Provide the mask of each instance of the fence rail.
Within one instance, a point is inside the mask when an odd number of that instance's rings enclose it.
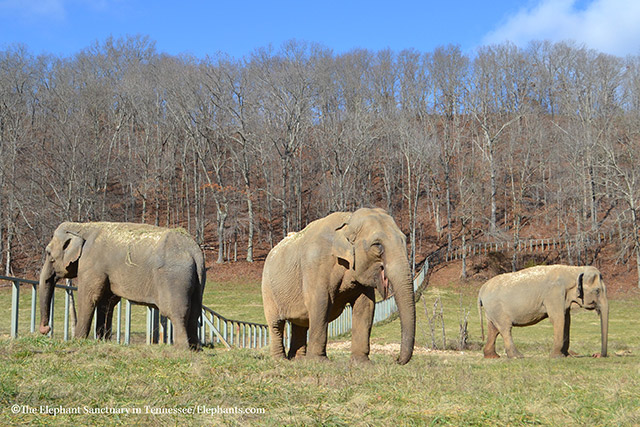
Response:
[[[222,344],[228,348],[232,346],[243,348],[259,348],[268,345],[268,325],[231,319],[225,317],[208,307],[203,305],[199,333],[201,345],[211,345]],[[36,333],[37,306],[37,295],[38,281],[6,276],[0,276],[0,281],[10,282],[12,288],[10,337],[15,338],[19,336],[20,302],[21,286],[30,285],[30,294],[29,333]],[[173,328],[170,320],[160,315],[156,308],[147,308],[146,339],[147,344],[161,342],[172,343]],[[118,343],[130,344],[131,340],[132,327],[131,318],[131,302],[123,298],[116,306],[114,314],[115,319],[112,335]],[[78,289],[71,284],[71,280],[67,280],[65,284],[56,284],[56,288],[64,291],[65,308],[63,318],[62,338],[65,342],[72,337],[76,319],[72,293]],[[54,291],[50,311],[49,336],[53,336],[58,331],[54,322],[55,298],[56,293]],[[124,323],[122,319],[122,310],[123,300],[125,308]],[[94,312],[94,322],[93,333],[95,339],[96,335],[95,321],[96,317]]]
[[[593,237],[578,239],[574,238],[562,239],[523,239],[516,244],[505,241],[476,243],[454,248],[449,251],[444,248],[434,252],[426,258],[423,266],[413,280],[414,291],[418,290],[428,273],[430,266],[459,259],[463,257],[513,250],[532,252],[536,251],[559,250],[579,243],[586,244],[599,243],[612,239],[611,233],[599,233]],[[199,332],[200,340],[203,345],[211,345],[222,344],[226,347],[257,348],[267,346],[269,333],[267,325],[256,323],[229,319],[203,305]],[[38,281],[5,276],[0,276],[0,280],[12,283],[12,303],[10,336],[14,338],[18,336],[20,293],[21,285],[31,285],[30,318],[30,332],[34,333],[36,328],[37,293]],[[169,320],[159,315],[158,310],[149,308],[147,314],[146,343],[163,342],[172,342],[172,326]],[[73,335],[71,329],[75,321],[75,311],[73,301],[73,292],[77,290],[68,279],[66,284],[57,284],[55,288],[64,290],[65,308],[63,319],[63,339],[68,340]],[[125,305],[124,333],[122,333],[122,299],[116,307],[115,337],[117,342],[130,343],[131,335],[131,303],[124,298]],[[352,308],[349,304],[339,317],[328,325],[328,337],[335,337],[350,332],[352,322]],[[375,303],[374,324],[385,320],[397,312],[396,298],[390,297]],[[54,318],[53,314],[55,298],[52,298],[50,321],[51,330],[49,334],[53,337],[54,329]],[[285,341],[287,346],[290,338],[290,324],[285,330]]]
[[[349,304],[339,317],[330,323],[329,322],[328,337],[335,337],[346,333],[351,330],[352,320],[352,308]],[[397,305],[394,297],[390,297],[384,300],[376,302],[375,306],[373,323],[375,324],[387,319],[397,312]],[[420,271],[413,279],[413,285],[414,293],[421,286],[429,270],[428,257]]]
[[[606,233],[597,233],[593,235],[579,237],[561,238],[529,239],[522,239],[515,243],[512,241],[488,242],[483,242],[475,243],[453,248],[444,254],[444,262],[456,260],[471,256],[480,255],[487,255],[491,252],[506,252],[515,250],[518,252],[544,252],[550,250],[560,250],[579,245],[590,247],[601,244],[605,242],[613,240],[613,232]]]

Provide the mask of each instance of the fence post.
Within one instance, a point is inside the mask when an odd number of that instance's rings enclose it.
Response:
[[[121,315],[122,299],[120,299],[120,300],[117,304],[116,314],[117,318],[116,327],[116,341],[119,345],[121,341]]]
[[[96,339],[97,339],[98,318],[97,311],[97,306],[94,310],[93,317],[93,338]]]
[[[49,322],[50,330],[48,334],[49,337],[53,337],[54,329],[54,317],[55,297],[55,287],[52,293],[51,299],[50,310]]]
[[[20,282],[16,280],[12,282],[12,296],[11,327],[10,334],[12,338],[17,338],[18,334],[19,307],[19,302]]]
[[[126,345],[130,344],[131,322],[131,304],[129,300],[125,298],[125,331],[124,344],[127,344]]]
[[[69,323],[70,301],[70,294],[71,290],[67,289],[65,289],[65,303],[64,318],[64,322],[63,320],[64,325],[63,340],[68,342],[69,338]]]
[[[32,285],[32,289],[31,310],[30,331],[32,333],[36,332],[35,331],[36,318],[37,296],[37,286],[39,285],[33,284]]]
[[[159,312],[156,308],[147,307],[147,344],[157,344],[159,340]]]

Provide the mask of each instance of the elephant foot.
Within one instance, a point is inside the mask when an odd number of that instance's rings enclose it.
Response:
[[[297,359],[301,359],[306,357],[306,346],[305,348],[301,348],[294,352],[292,352],[290,351],[287,357],[288,359],[292,360]]]
[[[316,355],[306,354],[308,355],[304,358],[307,360],[309,360],[315,362],[328,362],[330,361],[328,357],[325,355]]]
[[[39,329],[40,333],[44,335],[48,333],[49,333],[50,329],[51,330],[50,326],[46,325],[48,326],[40,326]]]
[[[568,356],[566,355],[561,352],[552,352],[550,355],[551,358],[563,358]]]
[[[491,359],[496,359],[501,357],[496,353],[495,348],[496,347],[490,348],[492,347],[486,347],[483,349],[484,357],[484,358]]]
[[[523,359],[524,357],[525,356],[518,352],[510,354],[507,354],[507,356],[508,358]]]
[[[364,355],[351,355],[351,362],[355,364],[370,364],[372,363],[368,356]]]

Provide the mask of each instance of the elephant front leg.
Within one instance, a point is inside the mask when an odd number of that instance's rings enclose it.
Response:
[[[563,339],[563,343],[561,351],[564,356],[570,356],[569,350],[570,340],[570,326],[571,322],[570,311],[568,308],[565,312],[564,329]]]
[[[79,338],[87,338],[89,334],[94,313],[95,307],[95,302],[89,300],[86,294],[78,290],[78,311],[77,322],[74,333],[74,337]]]
[[[324,292],[317,292],[306,302],[309,309],[309,338],[307,350],[307,357],[319,359],[327,359],[326,349],[328,333],[328,320],[330,305],[328,295]]]
[[[550,355],[551,358],[560,357],[566,357],[568,353],[569,338],[568,329],[570,326],[570,319],[568,323],[567,320],[569,311],[549,310],[549,318],[551,321],[553,326],[554,336],[552,349]]]
[[[370,337],[374,314],[375,304],[375,292],[373,288],[367,288],[364,293],[359,296],[353,304],[352,331],[351,360],[355,362],[369,362],[370,346]]]

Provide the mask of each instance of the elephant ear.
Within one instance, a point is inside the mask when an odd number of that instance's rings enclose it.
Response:
[[[577,296],[584,304],[584,292],[583,285],[584,273],[580,273],[578,277],[577,284]]]
[[[66,238],[63,244],[63,262],[67,269],[68,269],[71,264],[78,261],[82,253],[82,249],[85,241],[83,238],[78,235],[70,233],[66,233]]]
[[[339,263],[349,269],[355,270],[355,248],[350,237],[347,223],[345,223],[336,229],[333,242],[332,253],[337,259]]]

